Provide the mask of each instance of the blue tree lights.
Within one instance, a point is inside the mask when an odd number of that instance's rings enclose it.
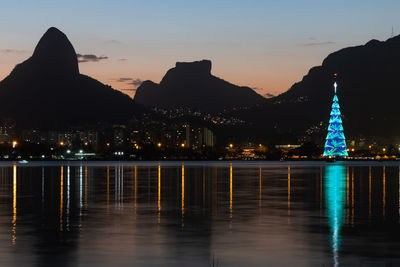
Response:
[[[340,108],[337,95],[336,94],[337,84],[335,81],[334,85],[335,93],[333,99],[332,109],[331,111],[328,132],[326,139],[325,148],[323,155],[325,157],[347,157],[348,155],[346,143],[345,138],[343,131],[342,121],[341,117]]]

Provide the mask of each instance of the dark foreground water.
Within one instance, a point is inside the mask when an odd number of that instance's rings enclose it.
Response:
[[[321,163],[272,163],[268,162],[236,163],[195,162],[161,163],[108,162],[102,163],[45,163],[28,164],[0,163],[0,266],[233,266],[393,266],[400,265],[399,182],[400,169],[398,163],[355,163],[348,165],[344,163],[327,164]]]

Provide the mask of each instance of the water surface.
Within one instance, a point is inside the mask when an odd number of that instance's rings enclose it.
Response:
[[[0,170],[0,264],[10,266],[239,266],[335,266],[400,265],[399,188],[399,165],[395,163],[343,163],[327,164],[319,162],[294,163],[256,162],[243,163],[215,162],[99,162],[95,163],[75,162],[39,162],[28,164],[1,162]]]

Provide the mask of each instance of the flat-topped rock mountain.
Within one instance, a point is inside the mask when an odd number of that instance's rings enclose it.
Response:
[[[65,34],[55,28],[50,28],[39,41],[31,57],[16,66],[13,70],[0,84],[0,117],[15,118],[18,128],[44,128],[53,129],[86,124],[94,124],[104,122],[123,122],[132,117],[135,113],[143,108],[126,95],[85,75],[80,74],[76,51]]]
[[[165,75],[159,84],[150,81],[146,81],[138,88],[134,99],[139,103],[149,106],[154,106],[166,108],[181,107],[187,107],[209,112],[214,112],[235,107],[256,105],[265,102],[264,98],[249,87],[243,87],[235,85],[216,77],[211,74],[212,62],[207,60],[192,62],[177,62],[175,68],[170,69]]]

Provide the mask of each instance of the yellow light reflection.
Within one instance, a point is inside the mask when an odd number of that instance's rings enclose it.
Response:
[[[134,209],[136,215],[137,201],[137,166],[135,166],[134,169]]]
[[[184,205],[185,189],[185,172],[184,165],[182,165],[182,173],[181,190],[181,205],[182,219],[181,226],[184,227],[184,211],[185,213]]]
[[[354,214],[355,210],[354,195],[354,166],[352,169],[352,174],[351,179],[352,183],[351,188],[352,186],[351,198],[352,196],[352,208],[351,221],[351,225],[354,225]]]
[[[288,166],[288,201],[287,199],[288,203],[288,214],[290,217],[291,213],[291,173],[290,166]]]
[[[230,219],[232,219],[233,205],[232,196],[233,198],[233,171],[232,164],[230,164],[230,196],[229,200],[230,206]]]
[[[372,169],[370,165],[369,170],[369,218],[370,220],[372,215],[371,200],[372,200],[371,193],[372,186],[370,185],[372,185],[371,182],[372,173],[371,169]]]
[[[109,209],[109,198],[110,182],[110,169],[108,165],[107,167],[107,183],[106,187],[107,193],[106,200],[107,198],[107,212]]]
[[[63,231],[63,166],[61,166],[60,183],[60,231]]]
[[[386,175],[385,170],[386,172],[386,168],[387,167],[383,166],[383,190],[382,188],[383,192],[382,202],[383,208],[382,206],[383,212],[382,210],[383,216],[384,217],[385,217],[386,201]]]
[[[160,223],[161,204],[161,167],[162,166],[158,165],[158,202],[157,200],[158,206],[158,223]]]
[[[12,227],[12,244],[14,245],[16,241],[16,229],[17,211],[17,167],[15,164],[13,167],[13,208]]]
[[[203,201],[203,205],[202,212],[203,210],[203,215],[205,215],[205,200],[206,194],[205,179],[205,168],[203,165],[203,172],[202,183],[203,189],[202,191],[203,195],[202,193],[203,199],[202,199]]]
[[[259,169],[259,205],[260,211],[261,213],[262,199],[262,170],[260,166]]]

